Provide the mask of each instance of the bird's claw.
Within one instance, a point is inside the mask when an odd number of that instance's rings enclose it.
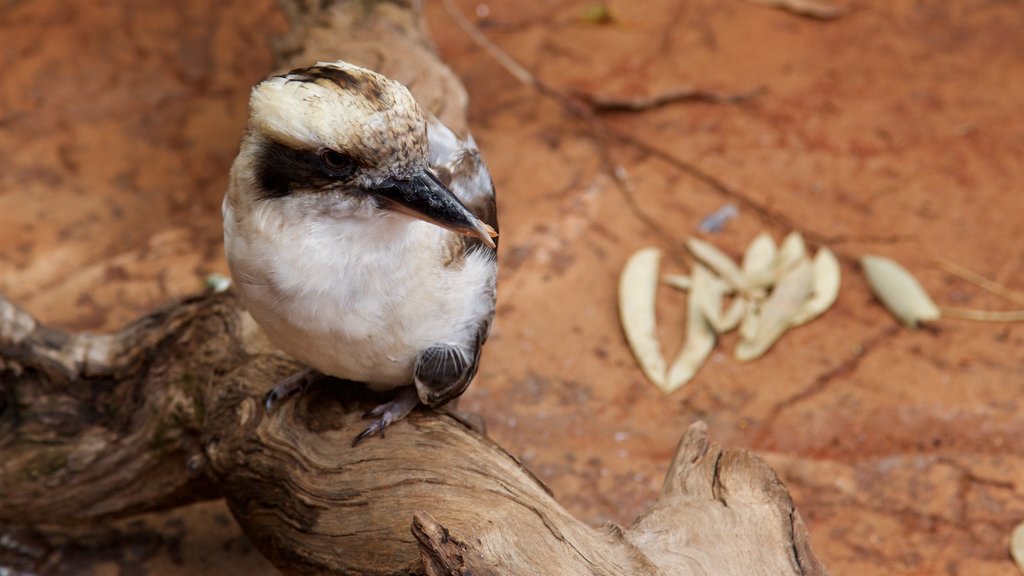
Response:
[[[306,368],[280,381],[267,392],[264,397],[264,407],[267,414],[272,413],[276,406],[288,398],[304,391],[313,380],[314,371],[310,368]]]
[[[405,418],[419,402],[415,387],[409,386],[400,391],[394,399],[386,403],[379,405],[365,412],[363,418],[376,418],[376,420],[355,438],[352,443],[353,448],[364,439],[379,434],[384,439],[386,428],[393,423]]]
[[[390,415],[384,413],[361,433],[354,438],[352,445],[354,447],[364,439],[379,434],[382,439],[385,437],[385,429],[392,423]],[[367,412],[366,417],[370,417],[369,414],[377,409]]]
[[[264,402],[265,412],[268,414],[272,413],[274,406],[278,402],[282,399],[277,391],[276,386],[265,394],[264,398]]]

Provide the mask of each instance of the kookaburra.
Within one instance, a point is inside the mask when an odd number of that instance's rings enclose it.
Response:
[[[376,419],[355,441],[376,433],[404,417],[419,403],[437,407],[461,395],[474,377],[495,311],[497,219],[493,183],[471,137],[465,141],[420,108],[406,87],[371,71],[340,61],[313,65],[264,80],[251,90],[249,122],[231,171],[223,211],[226,256],[243,304],[277,347],[318,373],[365,384],[376,391],[398,390],[393,399],[367,414]],[[309,370],[278,383],[267,395],[266,409],[304,387]]]

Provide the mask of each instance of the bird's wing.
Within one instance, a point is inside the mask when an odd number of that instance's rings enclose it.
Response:
[[[471,136],[464,140],[435,118],[431,117],[428,122],[429,163],[440,179],[473,214],[497,232],[498,224],[495,189],[489,172]],[[487,287],[486,296],[491,304],[491,310],[481,318],[472,349],[460,352],[469,354],[469,362],[461,378],[454,379],[433,391],[432,396],[440,403],[446,402],[460,395],[472,380],[478,368],[482,348],[489,335],[494,315],[494,304],[496,300],[496,284],[492,281]],[[477,239],[455,236],[466,249],[482,249],[483,243]],[[496,252],[487,251],[494,255],[496,267]],[[494,238],[495,245],[500,238]]]
[[[485,164],[471,136],[466,140],[461,139],[447,127],[435,118],[430,118],[428,123],[429,161],[431,167],[459,200],[479,219],[498,231],[496,200],[493,182]]]

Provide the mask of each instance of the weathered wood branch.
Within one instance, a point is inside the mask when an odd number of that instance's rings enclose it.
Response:
[[[595,530],[573,518],[515,458],[452,414],[420,410],[390,429],[386,438],[351,446],[350,440],[365,424],[360,415],[375,402],[349,386],[320,386],[268,416],[262,409],[262,394],[275,382],[298,367],[274,350],[231,292],[187,298],[109,335],[67,334],[39,324],[24,311],[0,296],[0,525],[41,526],[110,519],[210,498],[224,497],[248,537],[286,574],[558,574],[562,575],[823,574],[788,492],[765,462],[741,450],[724,450],[708,442],[704,425],[696,424],[684,435],[657,502],[627,530],[611,524]],[[451,125],[465,126],[465,94],[456,77],[435,57],[419,16],[418,3],[288,3],[296,27],[282,50],[300,62],[341,57],[375,68],[412,85],[416,95]]]
[[[0,382],[3,398],[0,480],[0,523],[15,525],[38,525],[110,518],[222,496],[250,538],[285,573],[389,574],[399,572],[503,574],[823,574],[808,546],[806,534],[786,490],[766,464],[743,451],[726,451],[708,443],[703,425],[694,425],[685,435],[656,504],[627,531],[613,525],[594,530],[573,518],[515,458],[451,414],[418,411],[383,438],[351,447],[350,440],[364,425],[360,414],[374,402],[348,387],[321,386],[269,416],[262,410],[262,392],[296,366],[276,355],[232,294],[195,296],[144,318],[113,335],[64,334],[41,325],[6,300],[0,300],[0,353],[5,363]]]

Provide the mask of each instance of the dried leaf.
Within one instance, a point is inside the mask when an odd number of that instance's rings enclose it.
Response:
[[[1021,573],[1024,574],[1024,523],[1021,523],[1016,527],[1012,533],[1010,541],[1010,552],[1013,559]]]
[[[708,321],[717,334],[722,334],[735,329],[743,318],[746,307],[746,300],[739,297],[733,300],[728,309],[724,312],[720,309],[722,296],[733,293],[733,288],[720,279],[712,275],[718,299],[713,301],[705,298],[700,300],[704,305],[703,311]],[[683,291],[690,291],[693,286],[693,276],[679,275],[664,275],[663,282]]]
[[[695,258],[712,270],[733,288],[740,291],[745,290],[746,282],[741,270],[729,256],[713,245],[700,239],[691,237],[687,241],[686,245]]]
[[[752,341],[755,337],[757,333],[760,320],[760,313],[762,306],[761,302],[750,301],[747,305],[739,329],[741,341]]]
[[[791,322],[793,327],[809,322],[823,313],[832,306],[838,296],[841,280],[841,270],[839,262],[830,249],[823,247],[816,254],[813,263],[813,293],[811,297],[798,312]]]
[[[774,241],[770,234],[766,232],[760,232],[749,245],[744,255],[742,262],[742,270],[747,276],[761,274],[770,271],[774,266],[778,250]]]
[[[661,253],[657,248],[644,248],[634,253],[627,262],[620,277],[619,290],[619,307],[621,320],[627,340],[644,373],[649,380],[664,391],[665,389],[666,362],[662,353],[657,335],[655,313],[655,301],[658,278],[658,270]]]
[[[663,276],[663,282],[680,290],[687,291],[691,288],[692,284],[691,277],[684,275],[677,274],[673,275],[667,275]]]
[[[917,280],[904,268],[893,260],[877,256],[866,256],[861,259],[861,264],[873,293],[891,313],[908,327],[913,328],[921,321],[938,320],[941,312]]]
[[[779,248],[775,265],[776,273],[776,279],[780,278],[799,262],[807,258],[807,252],[806,245],[802,236],[798,231],[793,231],[785,236]]]
[[[824,3],[817,0],[748,0],[748,2],[764,6],[781,9],[796,15],[821,20],[830,20],[839,18],[847,13],[847,9]]]
[[[746,254],[744,260],[744,273],[751,295],[757,298],[763,297],[763,292],[757,294],[756,290],[765,289],[777,282],[799,262],[807,258],[806,246],[801,233],[792,230],[783,240],[779,247],[775,249],[774,244],[766,233],[762,234],[768,238],[762,239],[760,234],[748,248],[749,260]],[[772,261],[766,266],[764,260],[770,250],[773,256]],[[748,271],[747,265],[748,259],[750,268]],[[751,254],[756,251],[762,254]]]
[[[810,262],[804,259],[785,275],[771,293],[761,309],[756,332],[753,338],[741,340],[735,351],[735,357],[741,361],[748,361],[757,358],[767,351],[790,326],[794,317],[811,295],[813,288],[813,271]]]
[[[667,383],[664,390],[668,392],[674,391],[692,379],[714,348],[716,335],[708,319],[706,310],[720,311],[725,285],[704,266],[695,264],[692,275],[692,285],[687,304],[686,337],[683,347],[668,372]]]
[[[722,311],[722,298],[731,291],[728,284],[709,270],[696,263],[701,269],[701,276],[707,276],[710,280],[700,279],[700,289],[695,292],[690,292],[690,298],[695,297],[700,305],[700,311],[717,334],[723,334],[736,327],[742,317],[742,311],[737,313],[734,309],[737,302],[742,302],[742,298],[736,298],[729,310],[729,319]],[[731,316],[736,316],[735,320]]]
[[[722,314],[718,323],[713,325],[714,328],[718,334],[723,334],[737,328],[745,317],[749,304],[747,299],[743,298],[735,298],[728,309]]]

